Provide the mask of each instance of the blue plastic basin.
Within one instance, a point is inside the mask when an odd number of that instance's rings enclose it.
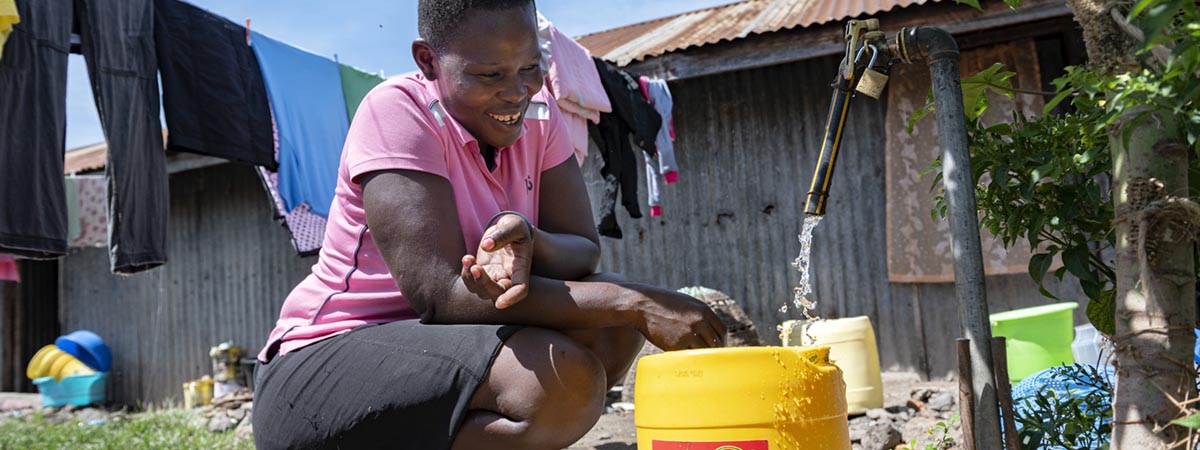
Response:
[[[103,403],[106,399],[106,387],[107,373],[102,372],[88,375],[80,375],[64,377],[61,381],[56,382],[53,377],[43,377],[33,380],[33,384],[37,386],[41,395],[43,407],[56,407],[68,404],[80,407],[98,403]]]
[[[98,372],[106,372],[110,369],[112,360],[110,350],[103,340],[96,334],[87,330],[79,330],[57,338],[55,344],[59,349],[75,357],[88,366]]]

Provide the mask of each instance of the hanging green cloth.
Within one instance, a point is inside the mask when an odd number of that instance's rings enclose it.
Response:
[[[340,68],[342,87],[346,105],[348,118],[352,121],[360,103],[369,91],[377,85],[383,82],[384,78],[347,65],[339,64]]]
[[[82,232],[80,220],[79,195],[79,189],[76,178],[72,177],[64,177],[64,187],[66,195],[68,230],[67,243],[70,244],[78,240]]]

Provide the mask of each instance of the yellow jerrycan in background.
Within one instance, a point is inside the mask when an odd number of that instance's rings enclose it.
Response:
[[[739,347],[735,348],[676,351],[642,357],[638,363],[635,386],[635,418],[639,450],[774,450],[778,449],[851,450],[844,385],[840,369],[829,362],[829,347]]]
[[[880,364],[874,331],[869,317],[863,316],[839,319],[823,319],[813,322],[805,337],[802,321],[784,321],[783,326],[792,332],[783,334],[783,346],[810,344],[830,347],[830,358],[842,371],[847,386],[846,395],[849,415],[864,414],[868,409],[883,408],[884,398]]]

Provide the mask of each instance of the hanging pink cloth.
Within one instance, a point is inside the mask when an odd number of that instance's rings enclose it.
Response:
[[[106,194],[107,184],[105,177],[101,175],[84,175],[70,177],[77,190],[78,209],[78,219],[80,226],[80,234],[68,244],[70,248],[108,247],[108,219],[107,198]]]
[[[20,275],[18,269],[17,264],[13,255],[5,254],[0,254],[0,281],[11,281],[20,282]]]
[[[599,124],[599,112],[612,112],[612,106],[600,80],[599,75],[589,51],[561,32],[547,21],[540,17],[539,27],[549,31],[551,56],[547,75],[548,85],[561,110],[565,113],[567,126],[578,162],[582,165],[588,151],[588,137],[587,120]]]
[[[552,91],[559,102],[570,102],[583,109],[600,112],[612,112],[611,104],[600,80],[595,64],[589,51],[551,25],[549,25],[551,33],[551,50],[552,54],[549,75]]]

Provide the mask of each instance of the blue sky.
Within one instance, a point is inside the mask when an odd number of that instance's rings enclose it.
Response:
[[[416,69],[409,52],[411,42],[416,36],[416,0],[360,0],[333,2],[326,0],[190,0],[195,4],[242,24],[249,17],[252,29],[321,55],[338,58],[340,62],[374,72],[380,70],[389,76]],[[731,3],[735,0],[539,0],[538,9],[564,33],[575,36],[716,5]],[[85,63],[80,55],[71,55],[69,64],[66,143],[68,149],[104,141],[87,77]]]

